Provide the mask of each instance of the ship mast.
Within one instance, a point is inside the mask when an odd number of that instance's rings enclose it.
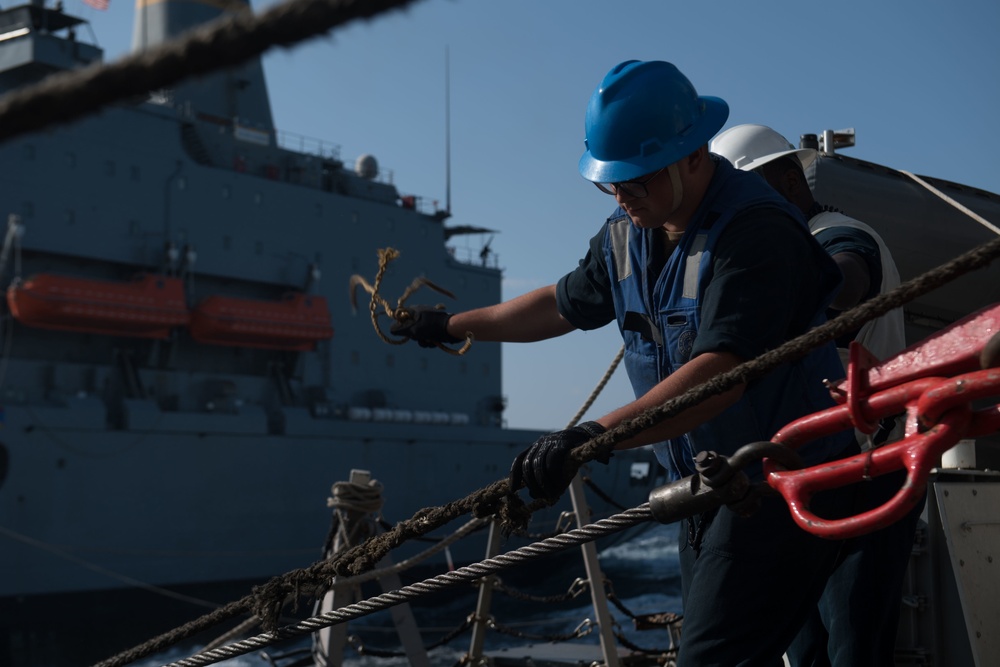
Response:
[[[446,204],[445,209],[449,216],[451,215],[451,165],[450,142],[450,68],[449,47],[446,45],[445,62],[445,106],[446,138]]]

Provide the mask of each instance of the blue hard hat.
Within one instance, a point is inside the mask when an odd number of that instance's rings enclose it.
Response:
[[[691,83],[673,64],[662,61],[642,61],[630,60],[615,66],[604,78],[591,97],[586,114],[586,150],[578,163],[580,172],[585,179],[595,182],[619,182],[634,179],[662,168],[678,161],[708,142],[725,123],[729,114],[728,103],[717,97],[699,96]]]

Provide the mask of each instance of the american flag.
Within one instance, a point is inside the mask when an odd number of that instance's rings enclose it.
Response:
[[[108,9],[110,0],[83,0],[84,3],[98,10],[102,10],[103,11]]]

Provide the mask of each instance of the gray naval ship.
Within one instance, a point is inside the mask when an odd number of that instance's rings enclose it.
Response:
[[[370,155],[347,163],[332,144],[295,137],[295,148],[275,129],[260,62],[255,61],[107,108],[94,117],[0,143],[0,213],[9,221],[0,250],[0,275],[6,295],[0,340],[0,663],[31,664],[70,627],[108,634],[94,619],[113,609],[119,636],[132,604],[166,607],[165,589],[187,596],[227,584],[242,595],[246,585],[312,562],[320,553],[330,516],[325,501],[331,483],[348,479],[352,469],[366,469],[385,486],[387,518],[406,518],[419,508],[443,504],[503,477],[513,455],[540,434],[504,428],[499,346],[483,344],[464,357],[384,345],[362,313],[352,313],[347,293],[351,275],[375,276],[377,248],[394,247],[402,254],[387,270],[381,293],[394,299],[419,275],[455,292],[457,308],[497,302],[502,275],[493,255],[457,257],[449,247],[455,235],[482,231],[471,225],[448,225],[451,212],[397,189]],[[908,577],[897,659],[899,665],[973,665],[1000,661],[1000,641],[991,628],[1000,613],[995,506],[1000,500],[1000,445],[995,435],[967,443],[930,478],[927,508]],[[849,133],[829,131],[810,138],[822,152],[809,175],[818,200],[875,226],[892,250],[903,280],[913,278],[997,236],[1000,195],[937,179],[919,178],[837,152],[853,142]],[[0,93],[102,60],[101,49],[77,39],[83,21],[41,1],[0,10]],[[913,301],[905,306],[908,343],[919,341],[980,308],[1000,302],[1000,267],[996,263]],[[638,451],[617,454],[609,467],[596,466],[588,473],[611,500],[591,499],[597,517],[637,505],[661,482],[651,454]],[[150,47],[223,14],[218,2],[138,2],[134,46]],[[486,538],[452,546],[454,561],[480,560]],[[88,647],[78,642],[66,664],[79,664]],[[557,513],[547,512],[538,527],[550,528]],[[422,293],[413,302],[441,301],[437,294]],[[94,658],[114,650],[103,640]],[[992,222],[978,223],[963,207]]]
[[[450,213],[424,198],[400,193],[371,155],[344,162],[333,144],[294,137],[295,149],[286,148],[274,123],[261,63],[254,61],[105,109],[93,117],[0,143],[0,210],[7,225],[0,254],[4,299],[0,341],[0,624],[26,642],[32,615],[42,628],[52,622],[34,600],[153,587],[201,591],[198,585],[260,581],[320,559],[330,520],[330,486],[363,468],[383,485],[386,521],[408,518],[420,508],[444,505],[504,477],[514,456],[541,433],[505,428],[500,345],[475,343],[467,356],[383,343],[370,322],[367,294],[358,288],[358,312],[352,312],[349,286],[355,274],[374,282],[380,249],[394,247],[401,255],[388,267],[379,292],[393,302],[420,275],[455,294],[454,308],[470,308],[500,301],[502,273],[489,250],[464,258],[451,247],[456,235],[489,231],[470,225],[449,225]],[[49,74],[101,62],[102,50],[79,39],[83,21],[41,0],[0,10],[0,93],[38,81]],[[590,502],[595,518],[644,502],[657,477],[650,451],[635,451],[589,471],[592,482],[608,496]],[[144,50],[223,14],[220,2],[137,2],[134,47]],[[486,552],[486,530],[449,548],[454,563],[480,561]],[[540,513],[532,530],[549,531],[568,502]],[[412,296],[411,304],[448,300],[425,287]],[[445,554],[429,565],[444,571]]]

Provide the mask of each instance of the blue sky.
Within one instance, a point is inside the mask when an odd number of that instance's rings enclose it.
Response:
[[[445,53],[450,54],[452,224],[470,224],[500,230],[492,245],[504,270],[504,299],[553,282],[574,267],[614,203],[579,176],[576,164],[583,150],[584,111],[593,88],[613,65],[628,59],[673,61],[702,94],[721,97],[731,105],[728,126],[748,122],[768,124],[795,141],[800,134],[855,127],[858,144],[846,154],[889,166],[1000,192],[1000,136],[996,121],[1000,107],[1000,4],[993,0],[877,0],[828,2],[781,0],[676,2],[672,0],[502,0],[423,0],[407,9],[333,31],[329,36],[264,56],[276,128],[341,145],[344,159],[373,153],[403,193],[446,200]],[[576,332],[551,342],[504,346],[504,381],[509,426],[554,429],[563,427],[589,395],[621,345],[614,326],[593,333]],[[80,0],[66,0],[69,11],[88,19],[109,61],[129,52],[134,11],[132,3],[112,0],[108,12],[95,11]],[[588,416],[606,412],[632,398],[623,370],[619,369]],[[253,2],[258,10],[272,3]]]

